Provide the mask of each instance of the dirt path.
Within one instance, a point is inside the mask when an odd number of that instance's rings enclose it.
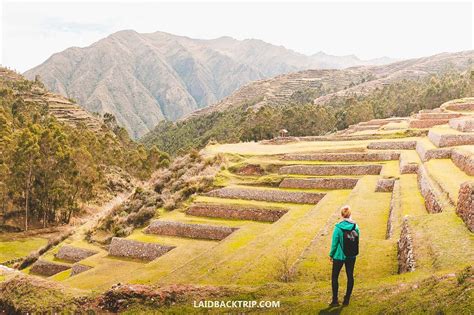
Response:
[[[118,195],[106,203],[100,206],[100,210],[95,212],[91,215],[86,217],[80,218],[83,223],[76,228],[74,234],[68,238],[75,240],[83,239],[87,231],[93,227],[96,226],[100,219],[104,217],[111,212],[114,208],[122,203],[132,195],[134,191],[134,189],[131,190]]]

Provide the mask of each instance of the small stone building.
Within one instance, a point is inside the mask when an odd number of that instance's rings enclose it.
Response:
[[[282,137],[287,137],[289,133],[288,130],[284,129],[281,129],[279,132],[279,137],[284,138]]]

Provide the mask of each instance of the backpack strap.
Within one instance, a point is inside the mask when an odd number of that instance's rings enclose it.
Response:
[[[352,228],[351,231],[354,231],[356,228],[356,223],[354,223]]]

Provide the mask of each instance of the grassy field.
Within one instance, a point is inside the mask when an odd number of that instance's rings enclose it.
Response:
[[[0,263],[15,259],[21,258],[27,256],[31,252],[40,248],[47,244],[47,239],[38,237],[19,237],[16,239],[12,240],[6,235],[0,237]]]
[[[450,200],[455,204],[457,203],[460,185],[467,181],[474,181],[474,176],[470,176],[461,170],[449,159],[433,159],[425,163],[431,176],[442,188],[447,195]]]
[[[449,299],[466,304],[469,310],[474,310],[473,302],[465,296],[470,289],[469,282],[460,284],[452,274],[459,273],[474,262],[474,236],[451,208],[441,214],[429,214],[418,186],[417,174],[399,174],[399,161],[355,162],[285,161],[277,155],[289,153],[352,149],[363,151],[372,140],[363,141],[311,142],[298,142],[282,145],[266,145],[251,143],[212,145],[205,149],[206,154],[225,154],[228,162],[215,178],[215,187],[244,187],[250,189],[278,191],[325,192],[324,198],[317,205],[220,198],[194,194],[180,209],[172,211],[157,208],[156,219],[165,221],[233,227],[238,229],[222,241],[214,241],[149,234],[144,233],[144,227],[135,229],[127,239],[176,247],[169,252],[150,262],[109,256],[106,246],[90,243],[83,238],[91,223],[77,228],[75,234],[43,255],[42,259],[60,262],[54,255],[64,244],[95,250],[99,253],[80,262],[93,268],[70,278],[70,269],[48,278],[68,289],[97,294],[117,283],[160,285],[183,284],[229,286],[240,292],[228,298],[254,300],[277,299],[282,302],[281,312],[312,313],[316,311],[351,314],[356,313],[405,313],[408,309],[414,314],[450,311],[455,313],[460,310],[456,304],[447,304]],[[360,254],[356,261],[354,302],[349,308],[330,310],[326,307],[330,294],[330,279],[331,265],[328,256],[333,228],[340,219],[339,208],[347,204],[352,207],[354,219],[360,227]],[[325,176],[278,175],[278,166],[291,164],[383,164],[381,175],[357,175],[359,181],[353,189],[337,189],[331,190],[278,188],[279,182],[286,177],[299,178],[321,177]],[[185,211],[191,203],[207,203],[223,205],[281,208],[289,210],[278,221],[271,223],[246,220],[235,220],[185,215]],[[432,181],[441,188],[452,202],[457,202],[459,186],[462,182],[474,179],[460,170],[449,160],[431,160],[423,164],[415,150],[400,150],[403,160],[424,165]],[[398,274],[397,243],[403,218],[407,218],[412,235],[416,265],[416,272]],[[21,257],[45,243],[45,239],[11,240],[0,238],[0,260]],[[265,175],[235,175],[235,170],[248,164],[257,164],[265,168]],[[380,178],[392,178],[398,181],[394,192],[374,192]],[[173,306],[162,310],[170,313],[197,312],[189,304]],[[146,304],[131,307],[130,313],[152,311]],[[420,140],[428,148],[434,148],[427,138],[405,138],[404,140]],[[393,233],[388,239],[389,216]],[[345,277],[341,276],[341,291],[345,285]],[[472,150],[471,146],[465,146],[464,150]],[[327,176],[335,178],[349,176]]]

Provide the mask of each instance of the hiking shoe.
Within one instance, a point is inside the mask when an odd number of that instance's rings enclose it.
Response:
[[[340,306],[340,305],[338,301],[333,301],[328,305],[331,307],[336,307]]]
[[[350,298],[348,298],[344,297],[343,304],[343,306],[348,306],[349,304],[349,302]]]

